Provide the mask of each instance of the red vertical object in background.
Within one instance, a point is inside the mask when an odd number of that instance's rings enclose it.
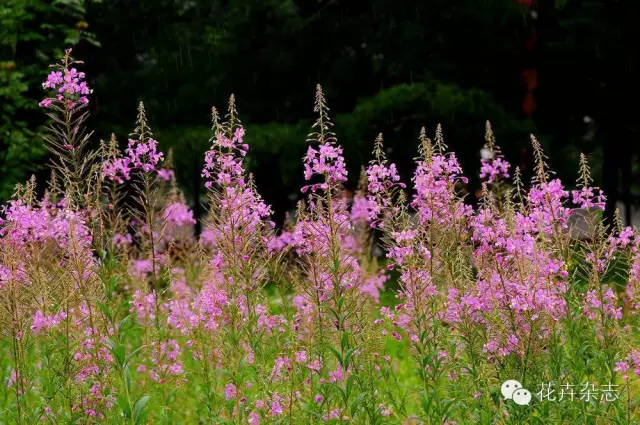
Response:
[[[536,109],[535,90],[538,84],[538,79],[537,70],[534,66],[534,64],[530,62],[521,69],[521,76],[525,89],[525,93],[522,102],[522,110],[526,116],[531,116]],[[525,56],[528,59],[532,57],[536,41],[536,36],[533,25],[531,28],[531,33],[525,41],[524,47],[525,49]],[[525,6],[530,9],[531,16],[535,19],[536,14],[535,5],[533,0],[516,0],[517,3]]]

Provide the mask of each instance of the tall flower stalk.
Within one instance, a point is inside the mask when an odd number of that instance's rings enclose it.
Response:
[[[139,104],[136,128],[121,151],[115,136],[91,149],[91,132],[84,131],[91,91],[69,50],[43,83],[49,94],[40,104],[53,121],[46,141],[53,153],[52,175],[41,196],[32,177],[0,211],[0,423],[61,424],[337,424],[588,423],[636,424],[640,416],[634,397],[639,383],[640,237],[636,229],[623,226],[618,212],[612,224],[604,220],[605,195],[594,184],[585,155],[580,156],[578,182],[566,186],[547,165],[542,143],[533,136],[534,174],[530,183],[502,157],[492,127],[487,123],[479,171],[482,186],[476,208],[467,203],[468,184],[457,158],[445,145],[443,128],[437,126],[432,140],[422,128],[411,180],[404,184],[400,171],[387,157],[382,135],[375,138],[373,156],[352,193],[344,158],[321,87],[317,87],[314,106],[316,116],[302,163],[305,182],[296,212],[280,230],[271,220],[272,209],[258,193],[261,181],[248,172],[249,143],[232,95],[224,117],[212,110],[212,134],[202,170],[208,207],[201,235],[196,235],[197,218],[181,192],[168,152],[166,160],[151,132],[143,104]],[[523,393],[506,394],[514,379]]]

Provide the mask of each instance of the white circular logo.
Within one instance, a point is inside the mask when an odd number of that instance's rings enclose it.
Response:
[[[518,389],[512,394],[512,398],[515,403],[519,405],[528,405],[532,398],[531,392],[525,389]]]
[[[522,388],[522,384],[519,382],[515,380],[507,380],[502,384],[501,389],[502,396],[506,399],[512,399],[512,396],[515,390],[520,389]]]

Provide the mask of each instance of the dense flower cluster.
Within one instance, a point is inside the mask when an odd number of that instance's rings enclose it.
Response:
[[[501,152],[500,148],[496,146],[495,137],[489,121],[486,124],[486,133],[485,135],[486,143],[485,147],[481,150],[481,157],[480,178],[488,183],[497,183],[510,177],[509,171],[511,166],[509,162],[505,160]]]
[[[177,226],[182,226],[190,224],[195,224],[196,222],[193,216],[193,212],[188,208],[188,206],[181,202],[175,202],[168,205],[165,210],[163,216],[167,222]]]
[[[59,71],[53,71],[47,76],[47,80],[42,84],[44,88],[56,90],[57,94],[55,97],[48,97],[41,101],[39,105],[44,108],[49,108],[55,105],[72,110],[80,105],[86,105],[89,101],[87,97],[92,91],[84,80],[85,76],[85,72],[78,72],[76,68],[70,68],[67,60],[62,65],[58,66]]]
[[[445,225],[453,222],[471,214],[471,208],[459,201],[454,202],[455,187],[458,182],[467,183],[467,179],[461,176],[462,170],[454,154],[443,155],[437,154],[428,161],[419,161],[414,177],[415,194],[411,205],[418,211],[419,218],[423,224],[427,223]]]
[[[157,151],[157,141],[151,138],[144,140],[139,140],[129,139],[128,146],[125,152],[128,156],[115,158],[104,162],[102,166],[102,171],[105,178],[116,181],[121,184],[130,179],[132,170],[138,169],[145,173],[149,173],[154,171],[158,171],[159,176],[164,179],[168,175],[166,170],[157,170],[158,165],[164,158],[164,154]]]
[[[606,197],[592,182],[585,156],[581,157],[578,184],[571,188],[548,172],[540,145],[534,138],[535,176],[527,189],[516,169],[513,183],[489,125],[481,164],[482,194],[475,209],[464,198],[468,183],[456,156],[445,147],[439,127],[433,143],[422,130],[418,160],[410,184],[404,184],[397,166],[386,159],[381,136],[353,197],[345,190],[347,171],[342,148],[333,132],[322,90],[317,88],[315,111],[318,115],[304,159],[304,199],[282,230],[275,230],[270,206],[262,199],[244,163],[249,148],[232,99],[224,123],[214,110],[212,146],[205,155],[203,170],[209,211],[197,236],[198,220],[175,183],[175,177],[148,128],[143,106],[124,155],[119,154],[115,137],[110,148],[87,156],[96,160],[81,167],[91,175],[70,189],[71,177],[51,183],[41,198],[31,180],[0,212],[0,375],[0,422],[23,424],[48,423],[136,424],[153,423],[335,424],[502,423],[633,423],[640,417],[635,394],[640,373],[640,354],[637,335],[640,306],[640,234],[617,218],[610,225],[602,218]],[[42,106],[76,109],[90,89],[67,55],[44,85],[60,93]],[[618,392],[580,403],[555,403],[534,383],[544,382],[556,390],[610,385]],[[533,395],[528,407],[499,397],[502,381],[521,381]]]
[[[495,158],[493,153],[489,152],[487,155],[491,157],[487,159],[483,158],[481,160],[480,178],[487,181],[489,183],[494,183],[502,179],[506,179],[510,177],[509,171],[510,167],[510,163],[505,160],[501,155],[496,155]]]
[[[201,175],[207,179],[205,186],[209,188],[213,186],[214,182],[209,180],[214,179],[216,184],[229,186],[234,184],[242,187],[246,184],[244,178],[244,172],[242,162],[242,158],[247,155],[248,145],[243,142],[244,130],[242,127],[237,127],[233,133],[232,137],[228,138],[221,132],[216,135],[212,148],[205,153],[205,164]]]
[[[310,180],[315,175],[326,176],[326,182],[303,187],[302,191],[305,192],[309,189],[313,191],[320,189],[327,190],[330,184],[334,184],[340,182],[345,182],[347,179],[347,172],[344,160],[342,156],[342,147],[334,145],[330,142],[323,142],[317,149],[311,146],[308,147],[307,153],[304,159],[304,176],[306,180]]]

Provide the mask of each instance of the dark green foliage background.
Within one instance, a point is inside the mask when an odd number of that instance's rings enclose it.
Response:
[[[443,125],[447,143],[459,156],[468,176],[477,176],[478,152],[483,143],[485,119],[493,121],[499,143],[513,164],[529,169],[528,133],[536,132],[546,146],[553,165],[569,181],[575,180],[578,151],[585,151],[595,166],[596,179],[603,180],[602,165],[632,173],[631,160],[637,149],[629,148],[624,156],[603,157],[608,142],[619,137],[637,140],[632,110],[623,110],[620,99],[634,95],[637,85],[633,77],[632,25],[620,19],[638,8],[632,3],[588,0],[540,2],[537,19],[531,19],[530,9],[514,0],[417,0],[413,1],[381,0],[212,0],[7,0],[0,5],[0,119],[0,198],[7,199],[14,185],[34,172],[43,178],[45,157],[40,135],[45,116],[37,108],[47,64],[59,56],[63,47],[74,46],[74,56],[86,62],[85,70],[94,89],[91,123],[96,142],[115,133],[123,145],[133,125],[137,101],[144,100],[152,127],[164,150],[171,148],[180,181],[193,205],[199,205],[201,156],[208,145],[210,106],[223,109],[230,94],[234,92],[251,147],[250,167],[266,200],[274,205],[280,219],[297,198],[302,175],[300,160],[305,151],[305,137],[313,118],[312,106],[315,83],[322,83],[337,124],[336,131],[348,162],[352,188],[379,131],[384,134],[390,157],[398,163],[405,177],[409,177],[419,129],[424,124],[432,135],[438,122]],[[538,108],[532,119],[526,119],[520,108],[525,89],[519,76],[522,68],[535,67],[539,70]],[[609,172],[608,188],[616,198],[620,184],[618,172]],[[539,39],[533,53],[527,54],[524,43],[534,31]],[[471,179],[470,192],[477,189],[477,179]],[[582,120],[586,114],[595,120],[589,125]]]

